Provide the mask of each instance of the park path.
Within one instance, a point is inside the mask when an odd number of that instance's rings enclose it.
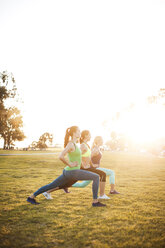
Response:
[[[27,156],[31,155],[29,156],[34,155],[52,155],[57,154],[57,152],[55,153],[31,153],[25,154],[27,153],[19,154],[0,154],[0,156]]]

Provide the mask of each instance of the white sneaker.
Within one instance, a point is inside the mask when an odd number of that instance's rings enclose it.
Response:
[[[44,192],[45,193],[41,193],[47,198],[45,199],[51,200],[49,199],[54,199],[52,198],[50,193]]]
[[[105,193],[103,196],[99,196],[98,199],[110,199],[110,197],[108,197]]]

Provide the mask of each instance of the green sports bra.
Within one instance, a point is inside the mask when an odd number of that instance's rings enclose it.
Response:
[[[90,157],[91,155],[91,151],[87,144],[84,143],[82,144],[86,144],[85,145],[87,149],[87,150],[83,155],[82,153],[82,157]]]

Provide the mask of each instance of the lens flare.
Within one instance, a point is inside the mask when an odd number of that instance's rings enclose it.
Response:
[[[139,106],[134,108],[130,111],[122,113],[119,119],[116,123],[116,126],[118,131],[123,133],[133,140],[134,142],[138,143],[151,142],[164,136],[165,136],[165,129],[164,131],[165,123],[165,109],[163,106],[157,105],[142,105],[144,106]]]

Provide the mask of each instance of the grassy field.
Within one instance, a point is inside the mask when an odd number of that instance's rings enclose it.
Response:
[[[165,247],[165,159],[147,156],[105,152],[102,161],[102,167],[114,169],[116,174],[116,189],[122,193],[119,195],[113,195],[110,200],[101,200],[108,205],[104,208],[91,208],[91,201],[92,195],[91,188],[91,184],[83,189],[72,188],[70,194],[66,194],[61,190],[51,194],[55,199],[47,201],[41,194],[38,198],[40,205],[31,205],[26,202],[26,199],[29,195],[40,187],[50,182],[62,173],[63,165],[58,159],[58,154],[37,156],[10,156],[0,157],[0,243],[0,247],[15,247],[19,248],[28,247],[41,247],[90,248],[143,248],[148,247],[152,248]],[[106,191],[107,195],[109,191],[109,180],[107,177]]]

